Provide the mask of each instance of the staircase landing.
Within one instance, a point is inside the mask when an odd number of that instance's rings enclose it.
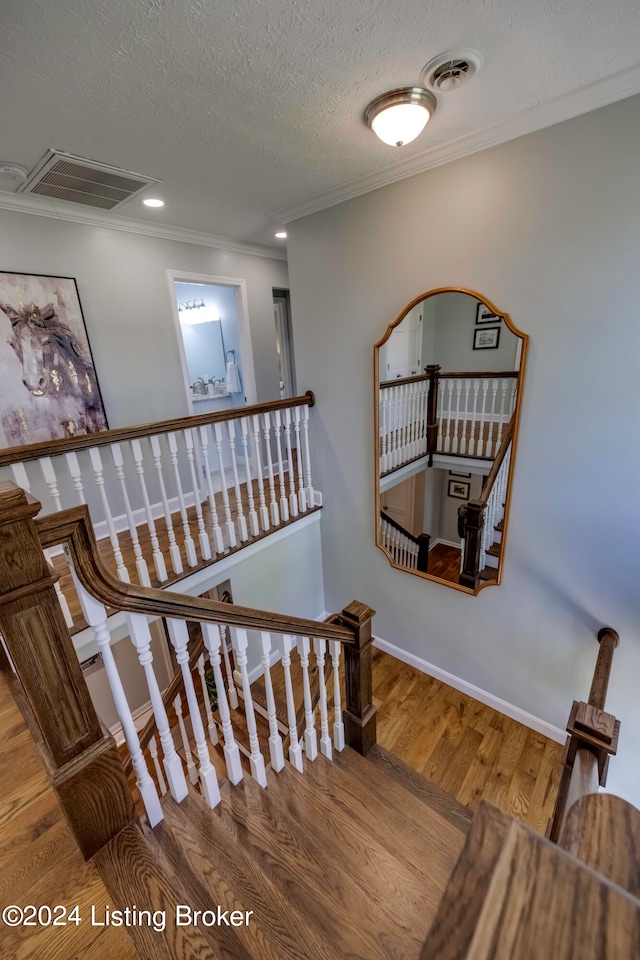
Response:
[[[416,960],[464,841],[470,813],[380,748],[375,748],[366,760],[347,748],[330,763],[322,756],[301,775],[288,765],[279,775],[269,771],[266,791],[248,778],[238,786],[221,783],[222,803],[214,812],[207,809],[201,797],[193,793],[179,806],[170,798],[164,799],[165,820],[152,830],[145,825],[127,830],[96,857],[98,869],[117,906],[167,910],[167,929],[161,934],[143,927],[128,929],[141,957],[156,960],[197,957],[235,960]],[[175,903],[199,910],[253,911],[247,926],[175,927]]]

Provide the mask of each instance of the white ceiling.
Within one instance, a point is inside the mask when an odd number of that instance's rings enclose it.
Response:
[[[163,179],[157,193],[167,201],[164,210],[149,212],[133,199],[117,215],[257,243],[274,244],[275,216],[282,221],[409,174],[640,91],[640,19],[637,0],[447,0],[100,0],[0,0],[0,158],[32,168],[51,147]],[[371,98],[393,87],[418,83],[421,69],[433,56],[457,46],[479,50],[485,63],[470,85],[440,97],[437,112],[419,140],[399,150],[380,143],[362,121],[362,112]]]

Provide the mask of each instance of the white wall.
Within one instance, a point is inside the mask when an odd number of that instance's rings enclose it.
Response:
[[[297,368],[301,384],[317,392],[313,417],[321,449],[314,468],[324,495],[323,540],[327,604],[332,610],[355,598],[376,607],[374,633],[561,728],[565,725],[572,699],[586,698],[597,651],[595,630],[609,622],[623,638],[615,659],[607,707],[623,721],[619,755],[611,764],[609,788],[640,804],[640,697],[640,582],[638,493],[632,478],[640,475],[638,360],[640,356],[640,326],[638,157],[640,153],[640,98],[636,97],[390,186],[290,224],[288,244]],[[374,543],[373,346],[406,303],[420,293],[447,284],[482,291],[532,337],[503,582],[472,597],[392,569]],[[424,249],[425,216],[438,243]]]
[[[0,270],[75,277],[110,428],[159,420],[189,414],[166,270],[246,279],[258,400],[278,399],[279,395],[272,287],[288,287],[286,262],[201,246],[29,214],[0,210]]]

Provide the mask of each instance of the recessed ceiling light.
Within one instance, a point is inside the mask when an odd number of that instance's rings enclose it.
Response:
[[[142,201],[144,205],[153,208],[159,208],[165,205],[164,201],[158,198],[147,198]]]
[[[287,237],[287,232],[285,231],[280,231],[275,233],[275,237],[279,239],[286,239]]]

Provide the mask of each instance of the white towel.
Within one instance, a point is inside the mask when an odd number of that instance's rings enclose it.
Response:
[[[234,357],[227,362],[226,369],[226,384],[227,392],[231,394],[241,392],[242,388]]]

